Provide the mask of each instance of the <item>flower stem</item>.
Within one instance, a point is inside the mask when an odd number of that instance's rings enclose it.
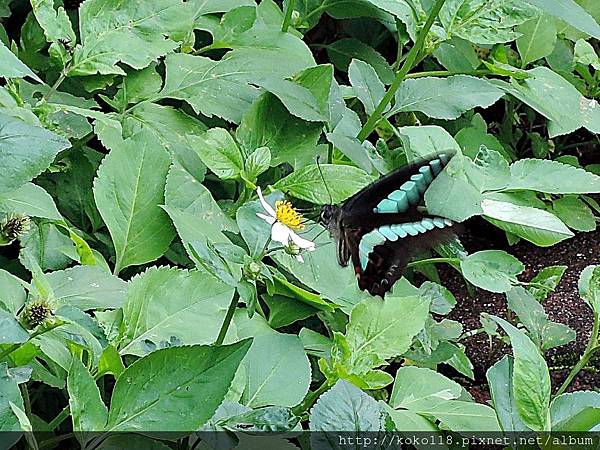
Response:
[[[223,344],[226,335],[230,325],[236,308],[238,303],[239,298],[239,294],[236,288],[234,292],[232,299],[223,322],[217,338],[214,344],[218,346]]]
[[[291,18],[293,13],[295,4],[295,0],[288,0],[288,4],[286,9],[284,18],[282,26],[282,32],[287,32],[291,22]]]
[[[557,392],[556,396],[563,394],[577,375],[587,364],[596,351],[600,348],[598,340],[599,336],[598,335],[600,328],[600,316],[598,312],[594,311],[594,320],[590,339],[583,354],[577,364],[572,368],[567,377]]]
[[[308,393],[304,400],[297,406],[291,411],[298,416],[308,411],[316,401],[318,397],[328,390],[331,386],[330,382],[327,379],[317,390]]]
[[[415,43],[409,52],[402,66],[398,72],[392,84],[363,127],[357,137],[360,142],[364,141],[375,128],[382,117],[386,107],[392,100],[397,90],[409,71],[413,68],[422,49],[429,31],[434,21],[446,0],[437,0],[432,8],[426,22]]]
[[[70,415],[70,408],[68,404],[48,425],[48,430],[53,430],[60,426],[65,419]]]

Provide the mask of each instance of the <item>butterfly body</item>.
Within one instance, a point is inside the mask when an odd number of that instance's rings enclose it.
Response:
[[[347,266],[349,262],[353,264],[360,288],[374,295],[384,296],[401,277],[411,257],[440,243],[450,240],[454,235],[454,223],[446,218],[425,215],[422,203],[424,194],[432,181],[443,169],[450,159],[448,154],[440,154],[430,158],[420,160],[386,175],[365,188],[350,198],[342,206],[326,205],[321,210],[321,220],[337,243],[337,253],[338,261],[341,266]]]

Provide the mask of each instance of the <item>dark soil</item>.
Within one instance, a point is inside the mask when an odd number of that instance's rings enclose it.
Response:
[[[587,265],[600,263],[600,231],[588,233],[579,233],[574,237],[549,248],[540,248],[523,240],[510,248],[503,234],[483,220],[476,220],[469,224],[467,231],[461,239],[469,252],[492,248],[507,250],[521,261],[527,267],[520,278],[523,282],[530,280],[544,267],[554,265],[566,265],[568,268],[556,290],[548,295],[543,304],[550,319],[567,325],[576,331],[577,339],[569,344],[552,349],[546,354],[551,373],[553,389],[557,390],[572,367],[578,360],[588,342],[592,326],[592,313],[586,303],[579,297],[577,284],[580,273]],[[440,269],[440,275],[445,285],[456,297],[458,304],[449,317],[462,323],[465,331],[480,328],[479,315],[484,312],[506,318],[507,314],[507,303],[504,295],[491,293],[477,289],[474,296],[469,295],[465,283],[460,274],[449,268]],[[482,333],[464,340],[466,351],[474,366],[475,381],[460,380],[467,387],[476,400],[484,402],[490,399],[485,376],[486,371],[505,354],[510,352],[510,348],[495,340],[491,342],[487,334]],[[595,360],[575,378],[568,391],[581,390],[593,390],[600,387],[600,362]]]

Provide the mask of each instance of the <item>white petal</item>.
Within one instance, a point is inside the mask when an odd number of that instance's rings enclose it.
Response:
[[[300,248],[302,249],[306,249],[310,251],[314,251],[315,249],[315,245],[312,241],[305,239],[301,237],[295,233],[293,231],[289,230],[289,236],[294,243]]]
[[[257,186],[257,193],[261,203],[263,207],[268,214],[273,217],[277,217],[275,211],[271,205],[267,203],[262,194],[261,188]]]
[[[303,259],[302,255],[298,254],[297,256],[296,254],[296,258],[299,262],[304,263],[304,259]]]
[[[260,218],[264,220],[269,224],[272,225],[276,220],[275,218],[264,214],[258,213],[255,214]]]
[[[285,246],[289,245],[290,235],[293,232],[289,228],[279,222],[275,222],[272,227],[271,232],[271,236],[272,240],[280,243]]]

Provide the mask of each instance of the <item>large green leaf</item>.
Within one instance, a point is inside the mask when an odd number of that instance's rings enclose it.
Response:
[[[27,76],[41,82],[40,78],[11,52],[10,49],[6,47],[4,43],[0,39],[0,77],[7,78],[23,78]]]
[[[306,395],[310,386],[311,378],[310,364],[300,340],[297,336],[277,333],[269,333],[254,338],[252,345],[242,363],[246,380],[241,402],[245,405],[255,408],[271,405],[292,407],[299,403]]]
[[[501,431],[495,411],[489,406],[478,403],[456,400],[448,400],[448,401],[436,403],[431,406],[417,406],[414,411],[425,416],[432,416],[437,419],[449,429],[456,432],[497,432]]]
[[[600,108],[597,101],[585,98],[575,87],[564,78],[547,67],[537,67],[528,71],[530,77],[522,81],[513,80],[509,83],[496,79],[492,82],[505,91],[527,104],[548,119],[548,128],[550,137],[567,134],[583,127],[594,133],[600,133]]]
[[[517,205],[512,203],[494,200],[486,198],[481,202],[483,217],[498,227],[502,229],[525,239],[539,246],[551,246],[563,240],[575,236],[559,218],[547,211],[533,207]]]
[[[17,277],[2,269],[0,269],[0,308],[4,309],[15,314],[25,302],[26,294],[22,282]]]
[[[64,8],[59,6],[57,10],[54,9],[54,4],[53,0],[32,0],[31,3],[33,12],[39,25],[43,28],[46,39],[50,42],[60,42],[66,44],[75,45],[76,36],[68,16]]]
[[[383,364],[386,359],[401,355],[409,348],[415,335],[424,328],[429,309],[429,300],[418,296],[410,296],[404,297],[388,296],[385,300],[373,299],[364,301],[353,308],[347,328],[346,337],[352,354],[349,363],[354,370],[359,373]]]
[[[67,379],[67,389],[69,396],[69,401],[70,413],[72,417],[73,429],[78,435],[79,441],[83,443],[92,437],[88,433],[102,431],[106,426],[108,415],[108,410],[101,397],[100,392],[93,378],[87,369],[77,357],[73,357],[72,363],[69,369]]]
[[[320,166],[310,165],[296,171],[276,182],[274,187],[294,197],[318,204],[337,204],[349,197],[373,181],[373,177],[357,167],[342,165],[325,164]]]
[[[579,4],[572,0],[527,0],[525,1],[541,9],[547,13],[567,22],[567,23],[591,36],[600,39],[600,26],[592,16]]]
[[[486,375],[488,382],[493,405],[495,410],[501,427],[503,431],[511,432],[520,431],[528,431],[527,427],[522,421],[517,410],[514,393],[513,382],[514,363],[513,358],[509,356],[505,356],[486,371]]]
[[[481,288],[493,292],[506,292],[510,290],[517,275],[524,271],[525,267],[518,259],[502,250],[484,250],[472,254],[461,260],[460,264],[463,275],[468,281]]]
[[[340,70],[347,71],[352,60],[355,59],[363,61],[373,67],[380,79],[386,84],[391,84],[394,78],[394,73],[384,57],[374,49],[358,39],[351,38],[349,39],[341,39],[327,46],[327,53],[332,63]]]
[[[554,398],[551,404],[552,429],[556,431],[565,432],[579,432],[590,431],[600,423],[600,393],[591,391],[581,391],[563,394]]]
[[[501,318],[494,316],[489,317],[500,325],[508,335],[512,343],[514,357],[513,386],[516,408],[523,423],[535,431],[550,430],[550,415],[549,408],[551,389],[548,367],[540,351],[530,339],[521,331]]]
[[[29,338],[29,334],[18,322],[13,314],[2,309],[0,309],[0,344],[18,344],[26,342]]]
[[[0,113],[0,171],[4,174],[0,179],[0,193],[12,191],[22,186],[48,168],[60,151],[70,146],[69,141],[45,129],[32,126],[16,118]]]
[[[513,28],[534,16],[535,9],[529,5],[519,0],[497,0],[493,1],[483,0],[447,0],[441,10],[439,17],[447,33],[451,35],[455,35],[477,44],[492,44],[512,41],[520,35]]]
[[[310,411],[310,419],[309,426],[311,431],[316,432],[312,434],[313,444],[317,448],[329,449],[338,447],[327,442],[327,434],[318,432],[334,432],[344,430],[356,432],[379,431],[382,427],[382,417],[379,405],[373,398],[346,381],[338,381],[329,391],[322,395]]]
[[[521,159],[511,165],[510,169],[511,173],[511,179],[507,188],[512,190],[521,189],[526,189],[555,194],[600,193],[600,176],[576,167],[556,161],[536,159]]]
[[[38,217],[53,220],[62,220],[62,217],[57,208],[52,197],[43,188],[32,183],[26,183],[22,186],[14,191],[0,193],[0,211],[6,214],[25,214],[34,217]]]
[[[126,74],[116,63],[122,62],[136,69],[142,69],[159,57],[171,52],[179,45],[176,41],[182,39],[184,33],[191,29],[191,19],[181,0],[148,0],[140,4],[107,0],[87,0],[79,9],[79,26],[82,45],[77,46],[74,51],[72,64],[68,73],[72,76],[92,75],[97,73],[104,74]]]
[[[116,273],[128,266],[145,263],[157,259],[166,251],[175,233],[167,215],[160,207],[164,202],[164,192],[167,174],[170,164],[169,155],[156,137],[146,130],[142,130],[112,150],[102,163],[94,183],[94,197],[99,211],[111,234],[117,257],[115,268]]]
[[[435,154],[444,152],[449,153],[454,153],[460,150],[460,146],[446,130],[440,126],[432,125],[426,125],[422,126],[406,126],[398,129],[400,137],[410,160]]]
[[[450,120],[458,118],[465,112],[476,107],[488,108],[504,95],[500,89],[483,79],[465,75],[457,75],[445,78],[430,77],[417,79],[410,79],[403,82],[396,93],[394,106],[388,115],[395,114],[400,112],[419,111],[433,118]]]
[[[385,87],[379,78],[374,68],[367,63],[359,59],[353,59],[350,64],[348,70],[348,76],[354,92],[363,105],[367,114],[372,114],[385,95]]]
[[[21,409],[24,409],[23,401],[21,395],[16,379],[11,376],[6,363],[0,362],[0,391],[3,395],[0,395],[0,431],[3,435],[2,447],[8,449],[21,438],[21,434],[7,433],[5,432],[15,432],[20,431],[19,421],[13,412],[10,404],[13,403]]]
[[[201,160],[209,169],[222,179],[234,179],[239,177],[241,172],[244,168],[243,156],[235,141],[228,131],[222,128],[212,128],[202,135],[198,136],[190,136],[190,141]]]
[[[568,226],[574,230],[587,232],[596,230],[596,224],[595,217],[590,207],[581,199],[577,196],[573,195],[564,196],[552,202],[552,211]]]
[[[459,384],[430,369],[411,366],[406,366],[398,369],[389,403],[394,408],[418,409],[421,405],[432,406],[436,404],[460,397],[462,389]]]
[[[554,19],[546,14],[540,14],[535,18],[528,21],[518,27],[517,31],[522,34],[516,41],[517,47],[520,54],[523,67],[532,62],[550,55],[554,49],[557,38],[557,31]]]
[[[238,367],[247,352],[251,342],[247,340],[226,346],[190,346],[161,349],[137,361],[128,367],[118,379],[113,392],[107,427],[107,431],[183,431],[194,432],[212,416],[225,397]]]
[[[130,354],[143,355],[154,348],[174,342],[185,344],[208,344],[214,342],[233,294],[233,289],[206,273],[164,267],[150,269],[131,280],[127,295],[127,299],[123,308],[124,327],[119,346],[121,354]],[[235,333],[235,327],[231,327],[232,332]]]

